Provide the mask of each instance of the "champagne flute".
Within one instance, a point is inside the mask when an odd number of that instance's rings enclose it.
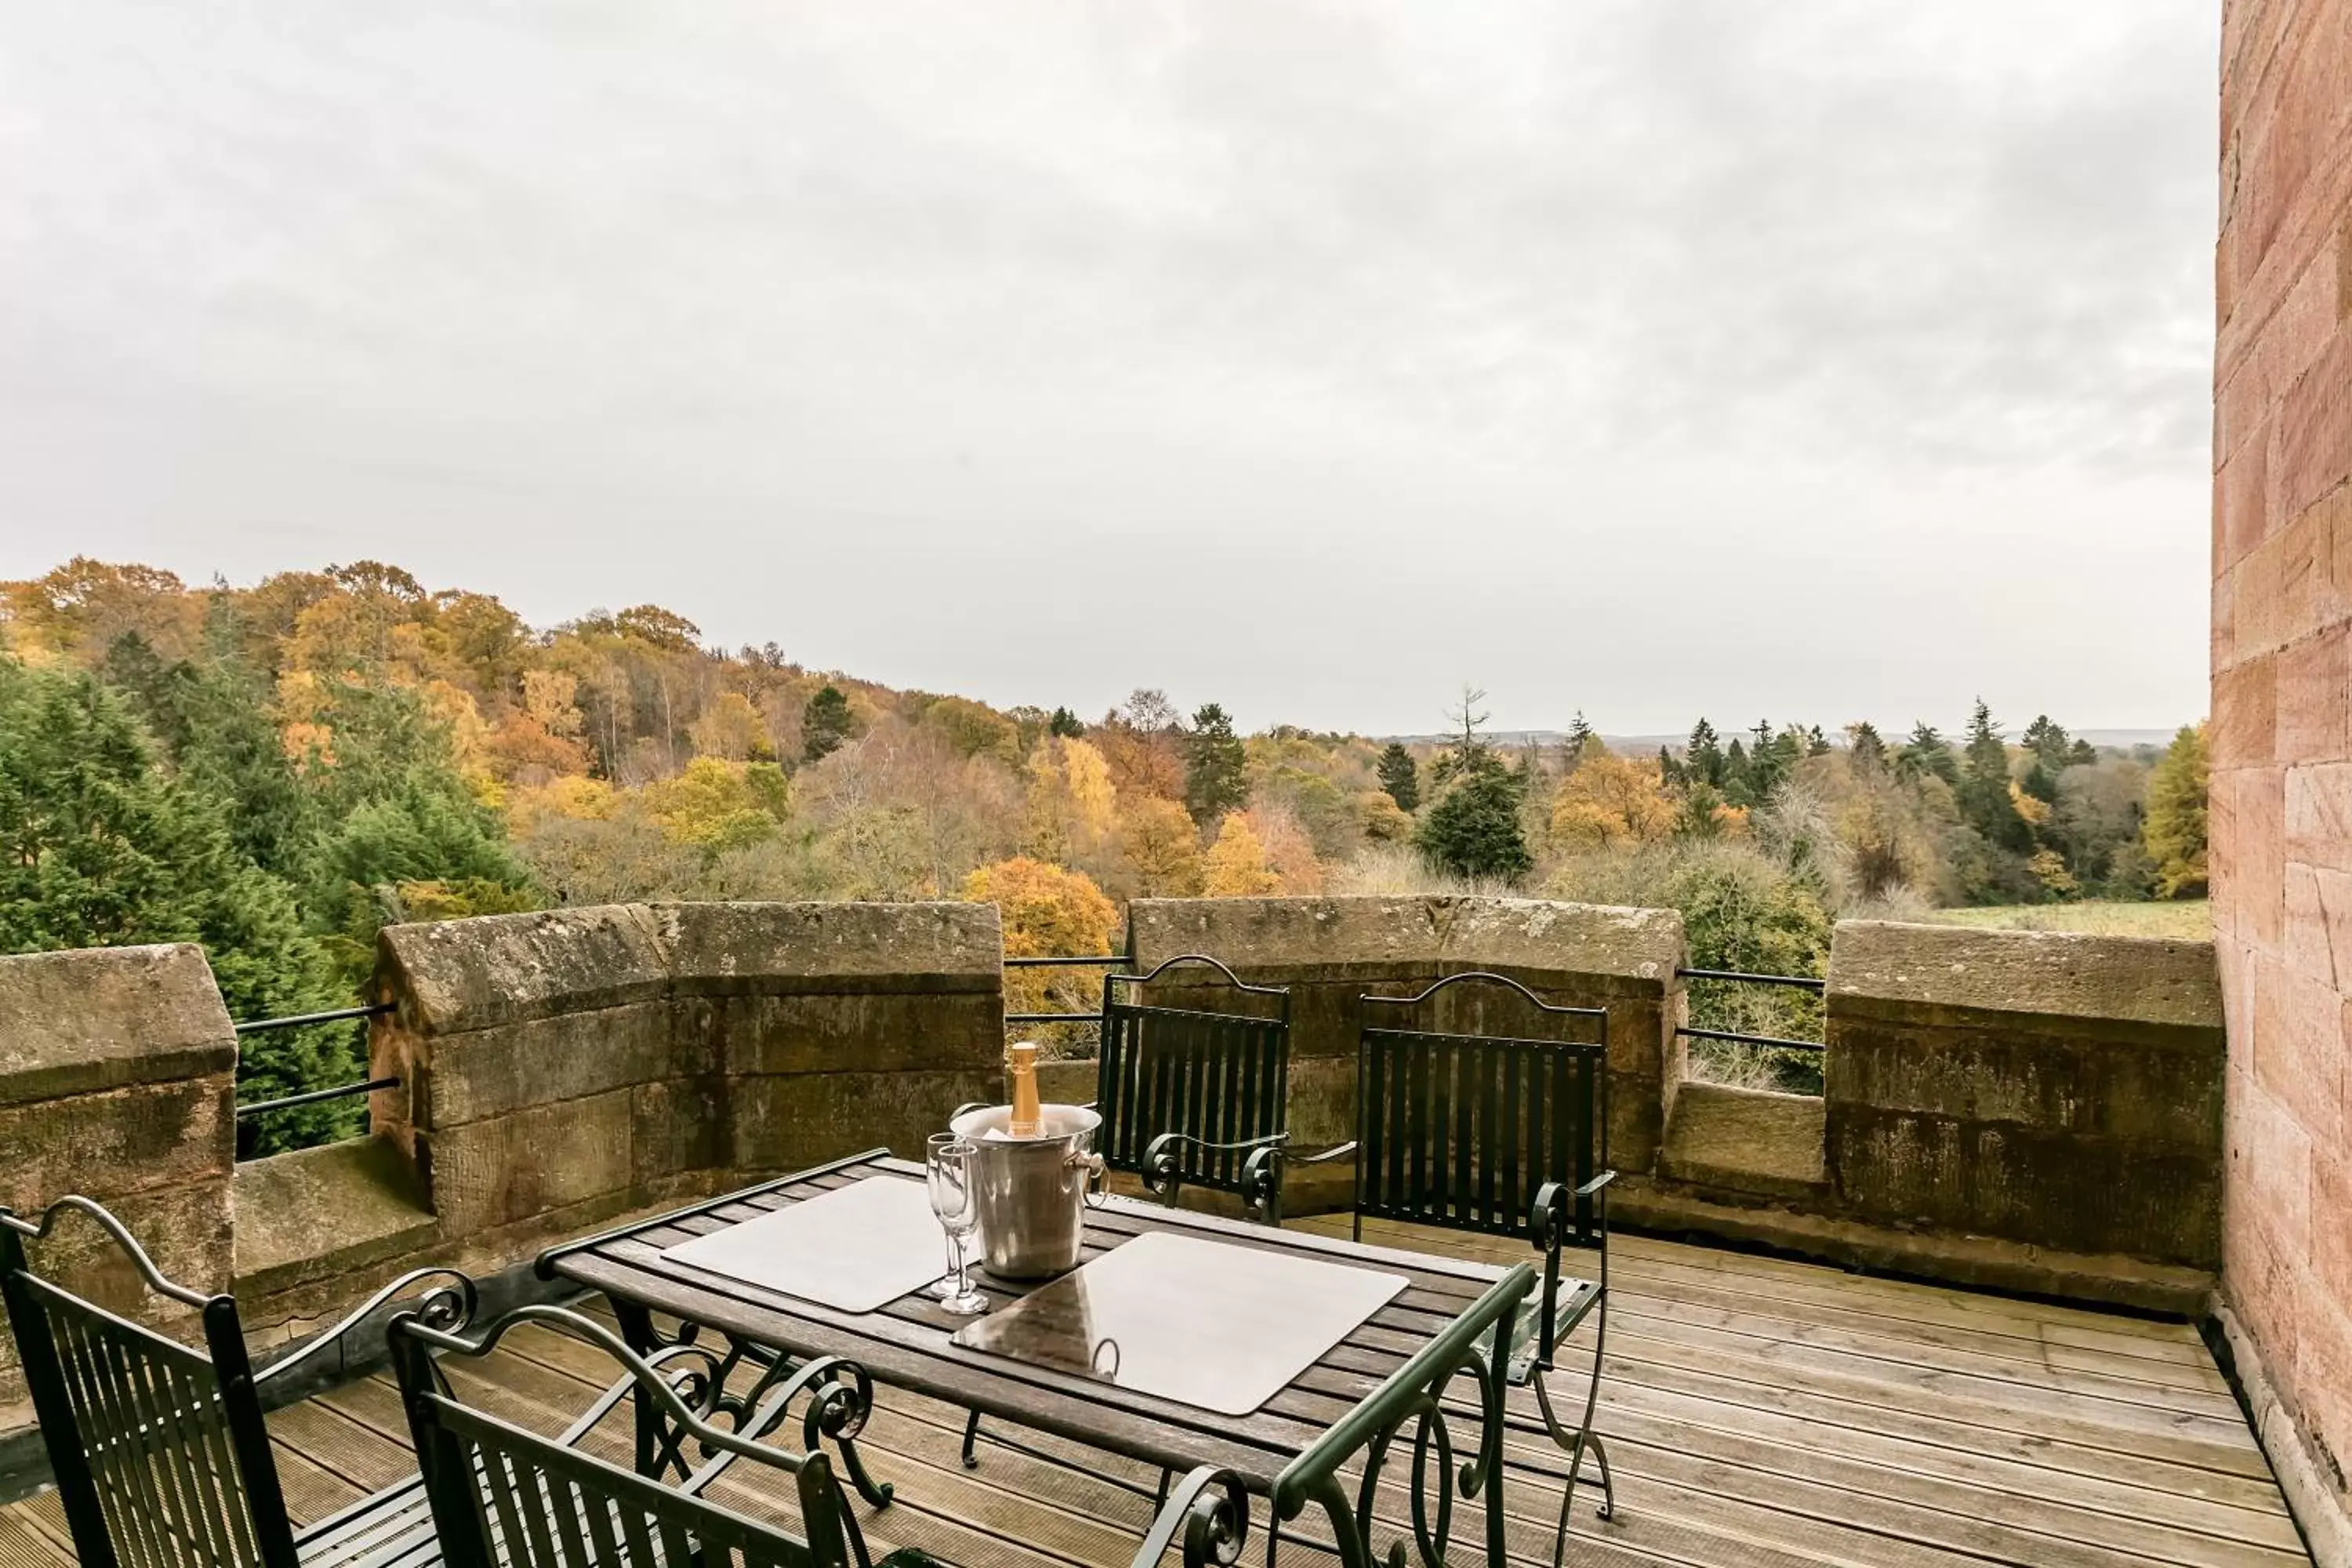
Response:
[[[971,1285],[962,1243],[978,1226],[978,1207],[972,1183],[975,1145],[952,1136],[944,1142],[933,1138],[927,1146],[927,1183],[930,1205],[946,1233],[956,1258],[955,1293],[941,1300],[943,1310],[959,1316],[977,1315],[987,1310],[987,1298]]]
[[[958,1236],[950,1232],[945,1234],[948,1267],[940,1278],[925,1292],[935,1300],[945,1301],[962,1293],[957,1278],[963,1262],[963,1242]],[[929,1169],[936,1161],[940,1150],[946,1146],[963,1142],[960,1134],[950,1131],[930,1134],[927,1140],[926,1155],[926,1181],[929,1181]]]

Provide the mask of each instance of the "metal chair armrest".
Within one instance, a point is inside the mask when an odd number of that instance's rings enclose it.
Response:
[[[429,1278],[448,1281],[425,1293],[415,1309],[426,1326],[455,1333],[467,1328],[479,1306],[476,1282],[465,1273],[453,1268],[425,1268],[408,1271],[383,1287],[331,1328],[308,1341],[301,1347],[254,1373],[253,1382],[257,1387],[307,1363],[331,1346],[339,1345],[352,1331],[391,1301],[407,1293],[412,1287]]]
[[[1575,1190],[1572,1195],[1580,1198],[1593,1196],[1616,1180],[1618,1173],[1614,1169],[1602,1172],[1588,1182]]]
[[[1231,1471],[1203,1465],[1186,1474],[1170,1491],[1132,1562],[1132,1568],[1155,1568],[1181,1532],[1184,1568],[1211,1568],[1237,1560],[1247,1528],[1247,1492],[1240,1478]]]
[[[1156,1163],[1163,1150],[1181,1144],[1209,1151],[1230,1151],[1253,1150],[1286,1144],[1290,1135],[1286,1131],[1259,1138],[1230,1142],[1215,1142],[1180,1132],[1165,1132],[1155,1137],[1147,1148],[1145,1162],[1147,1165]]]
[[[1312,1154],[1301,1155],[1286,1154],[1286,1163],[1297,1164],[1318,1164],[1354,1155],[1360,1147],[1359,1142],[1351,1141]]]

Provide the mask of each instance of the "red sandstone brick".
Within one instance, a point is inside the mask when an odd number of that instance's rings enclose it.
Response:
[[[2298,970],[2326,981],[2340,992],[2352,992],[2352,873],[2290,862],[2286,873],[2286,949],[2289,963]],[[2299,889],[2308,907],[2298,910]]]
[[[2346,1002],[2333,985],[2283,962],[2264,961],[2258,968],[2252,1057],[2256,1080],[2314,1147],[2334,1147],[2340,1141]]]
[[[2352,1152],[2341,1144],[2314,1150],[2312,1173],[2313,1273],[2324,1289],[2338,1302],[2352,1304]]]
[[[2315,1276],[2303,1279],[2297,1315],[2297,1347],[2292,1380],[2292,1395],[2313,1436],[2323,1445],[2338,1466],[2352,1468],[2352,1318],[2341,1298],[2332,1299]]]
[[[2265,419],[2258,434],[2238,445],[2224,458],[2214,480],[2216,566],[2222,571],[2235,565],[2262,542],[2269,531],[2268,475],[2269,425]]]
[[[2237,214],[2250,257],[2259,268],[2300,200],[2307,198],[2306,184],[2337,149],[2333,132],[2352,107],[2352,49],[2344,43],[2346,0],[2304,0],[2291,24],[2291,32],[2275,56],[2271,79],[2256,79],[2255,94],[2238,124],[2241,172]],[[2251,277],[2252,268],[2242,268],[2240,279]]]
[[[2352,871],[2352,765],[2337,763],[2299,767],[2289,771],[2285,778],[2286,854],[2295,861]]]
[[[2236,595],[2236,574],[2232,572],[2217,573],[2212,587],[2210,628],[2210,668],[2215,674],[2235,663],[2234,610]],[[2218,550],[2219,531],[2217,527],[2216,535]]]
[[[2287,763],[2343,761],[2347,754],[2347,693],[2352,691],[2352,629],[2341,622],[2292,647],[2277,656],[2274,689],[2275,718],[2274,743],[2279,760]]]
[[[2230,1224],[2245,1224],[2263,1236],[2282,1265],[2297,1266],[2310,1256],[2311,1184],[2311,1139],[2290,1113],[2248,1075],[2232,1074],[2226,1142],[2229,1163],[2228,1180],[2235,1188]]]
[[[2275,658],[2271,655],[2245,660],[2218,676],[2213,682],[2212,710],[2209,730],[2210,765],[2216,772],[2265,766],[2275,761],[2276,702]]]
[[[2352,476],[2352,328],[2337,328],[2326,346],[2280,401],[2276,485],[2282,515],[2293,518]]]

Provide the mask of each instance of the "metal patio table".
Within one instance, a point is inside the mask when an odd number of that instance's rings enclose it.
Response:
[[[632,1347],[648,1354],[683,1340],[723,1354],[706,1404],[739,1419],[778,1390],[817,1391],[806,1416],[809,1439],[836,1442],[850,1482],[877,1508],[890,1499],[859,1463],[854,1440],[871,1407],[871,1380],[1140,1461],[1183,1479],[1160,1515],[1160,1528],[1183,1530],[1186,1558],[1229,1561],[1244,1531],[1249,1495],[1269,1499],[1277,1535],[1335,1545],[1345,1568],[1370,1568],[1377,1481],[1395,1448],[1423,1562],[1444,1562],[1457,1497],[1485,1496],[1488,1561],[1504,1562],[1501,1496],[1504,1362],[1534,1274],[1526,1265],[1507,1268],[1271,1228],[1114,1196],[1086,1213],[1087,1258],[1156,1230],[1372,1268],[1406,1278],[1404,1289],[1251,1415],[1226,1415],[1074,1373],[951,1345],[950,1337],[972,1319],[952,1316],[919,1290],[868,1313],[851,1313],[669,1262],[661,1249],[871,1176],[922,1182],[922,1167],[876,1150],[549,1249],[537,1269],[606,1295]],[[638,1467],[650,1474],[685,1461],[669,1437],[640,1428]],[[1012,1284],[973,1270],[994,1311],[1048,1282]],[[1186,1352],[1214,1358],[1223,1327],[1205,1322]],[[1331,1533],[1283,1528],[1311,1509],[1324,1516]]]

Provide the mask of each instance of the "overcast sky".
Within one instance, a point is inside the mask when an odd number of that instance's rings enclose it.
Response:
[[[1778,719],[1956,722],[1979,691],[2012,727],[2042,710],[2077,727],[2173,725],[2205,707],[2216,0],[1542,0],[1529,5],[1020,0],[515,4],[303,0],[234,5],[13,0],[0,58],[0,578],[33,575],[76,552],[235,581],[366,556],[501,597],[535,624],[654,600],[729,645],[775,641],[802,661],[898,684],[1098,711],[1139,684],[1229,706],[1245,723],[1428,731],[1465,679],[1486,687],[1497,725],[1558,727],[1578,708],[1614,733]]]

